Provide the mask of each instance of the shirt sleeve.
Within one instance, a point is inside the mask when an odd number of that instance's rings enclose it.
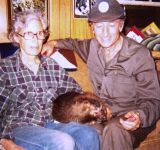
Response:
[[[135,66],[139,66],[136,69],[137,93],[137,101],[138,111],[140,114],[141,119],[143,128],[144,127],[147,127],[153,125],[160,117],[160,89],[157,74],[155,68],[155,64],[151,56],[150,55],[148,50],[147,50],[148,52],[147,53],[143,53],[143,56],[139,54],[139,58],[140,56],[144,57],[139,59],[142,61],[138,61],[136,62],[141,62]]]
[[[62,48],[66,49],[75,50],[85,62],[87,61],[89,52],[90,44],[91,39],[82,40],[76,39],[66,38],[68,39],[62,39],[64,40],[60,39],[61,40],[56,40],[57,42],[57,46],[58,48]]]
[[[0,118],[1,118],[3,110],[4,110],[6,105],[7,105],[7,98],[9,94],[9,88],[8,90],[5,86],[5,75],[1,69],[0,70]]]
[[[70,76],[69,75],[65,70],[61,68],[60,73],[60,77],[58,89],[58,95],[65,94],[63,93],[72,92],[70,91],[75,92],[82,93],[82,89],[78,83]]]

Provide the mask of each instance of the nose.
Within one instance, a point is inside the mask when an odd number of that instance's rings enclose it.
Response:
[[[34,39],[38,40],[38,38],[37,34],[34,34],[33,39],[36,40]]]
[[[104,24],[103,27],[103,32],[104,36],[107,36],[108,34],[108,28],[107,24]]]
[[[32,43],[33,45],[31,46],[37,46],[38,44],[38,40],[39,42],[37,35],[34,35],[32,39]]]
[[[32,39],[32,43],[33,45],[31,46],[38,46],[39,45],[39,41],[37,35],[38,34],[34,34],[34,35]]]

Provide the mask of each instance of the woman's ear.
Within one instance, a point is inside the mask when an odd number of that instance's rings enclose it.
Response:
[[[14,34],[13,37],[13,39],[16,43],[20,43],[20,40],[18,35],[16,34]]]

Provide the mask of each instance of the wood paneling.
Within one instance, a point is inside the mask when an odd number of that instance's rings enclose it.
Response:
[[[90,38],[92,35],[92,31],[91,33],[90,28],[88,25],[87,19],[75,19],[73,13],[73,3],[72,5],[73,0],[49,0],[49,10],[50,14],[49,18],[50,26],[50,37],[49,39],[68,38],[68,37],[77,38],[82,38],[80,39],[86,38]],[[1,42],[5,42],[9,41],[7,39],[8,23],[8,13],[7,15],[8,9],[7,0],[1,0],[0,3],[0,19],[1,17],[0,24],[0,36]]]
[[[71,10],[70,12],[71,8],[71,0],[64,0],[66,1],[62,0],[58,0],[60,1],[60,17],[59,15],[60,21],[60,32],[59,36],[62,38],[69,37],[71,32]]]
[[[3,33],[1,32],[6,32],[7,30],[7,16],[6,18],[7,14],[7,7],[6,9],[7,3],[6,5],[7,1],[5,0],[1,1],[0,2],[0,20],[1,18],[0,23],[0,32]]]
[[[60,19],[59,20],[60,13],[59,11],[60,7],[59,0],[50,0],[50,10],[49,8],[50,14],[50,36],[55,38],[59,38],[59,33],[60,29],[59,31]]]
[[[91,30],[87,22],[87,19],[75,19],[73,13],[73,0],[48,0],[50,4],[50,8],[49,9],[50,15],[49,19],[50,23],[50,39],[65,38],[70,37],[75,38],[79,38],[81,39],[93,37]],[[129,26],[135,25],[138,27],[142,28],[149,24],[149,23],[153,21],[159,26],[159,8],[153,7],[145,7],[130,6],[126,7],[127,11],[127,18],[128,18],[126,23],[127,27]],[[7,2],[9,0],[0,0],[0,19],[1,17],[0,24],[0,41],[2,42],[7,39],[6,36],[8,28],[8,21],[7,7],[8,9]],[[139,18],[143,18],[143,22],[142,19],[137,19],[137,15]],[[144,17],[147,16],[149,17]]]
[[[1,0],[0,3],[0,42],[8,42],[7,36],[8,28],[8,11],[7,4],[7,0]]]
[[[92,33],[87,21],[87,19],[78,19],[73,17],[73,0],[50,0],[50,30],[51,34],[50,35],[50,39],[63,38],[68,38],[68,37],[84,39],[82,38],[88,38],[92,37]]]

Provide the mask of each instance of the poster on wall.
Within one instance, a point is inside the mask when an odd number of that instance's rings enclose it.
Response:
[[[49,0],[10,0],[9,3],[10,3],[9,5],[10,9],[9,7],[10,15],[10,19],[14,19],[15,14],[18,12],[33,9],[31,10],[35,9],[39,9],[43,12],[47,19],[48,21],[49,19]]]
[[[87,16],[91,8],[92,7],[96,0],[73,0],[73,6],[74,18],[87,18]]]

